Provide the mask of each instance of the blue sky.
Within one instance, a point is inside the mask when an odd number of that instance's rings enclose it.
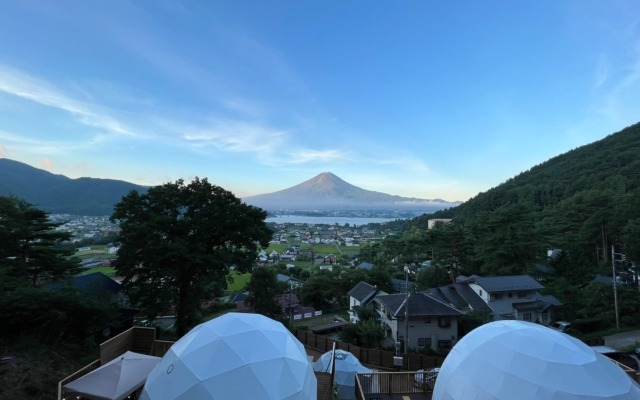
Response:
[[[557,155],[602,138],[640,121],[640,1],[539,0],[530,2],[510,1],[212,1],[39,1],[0,1],[0,155],[70,177],[110,178],[151,185],[201,176],[241,197],[285,189],[327,170],[362,188],[409,197],[465,200]]]

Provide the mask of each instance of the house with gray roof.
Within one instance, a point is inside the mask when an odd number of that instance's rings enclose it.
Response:
[[[355,323],[359,321],[357,312],[359,308],[370,304],[374,297],[379,294],[387,294],[380,290],[375,286],[362,281],[348,292],[349,298],[349,308],[348,312],[350,317],[350,322]]]
[[[449,349],[458,341],[458,318],[464,314],[455,308],[424,293],[420,293],[380,295],[375,297],[373,303],[374,308],[380,316],[380,320],[386,334],[385,345],[391,345],[395,342],[402,342],[406,340],[409,348],[414,349],[430,348],[435,349]]]
[[[456,277],[456,284],[431,289],[428,294],[461,310],[472,310],[487,313],[492,321],[508,319],[514,319],[540,323],[546,325],[554,321],[558,310],[563,305],[554,297],[540,293],[545,287],[529,275],[521,275],[486,277],[474,275],[469,277],[463,276]]]
[[[417,285],[415,282],[409,281],[408,282],[404,279],[391,278],[391,282],[392,286],[395,293],[406,293],[407,291],[407,287],[409,292],[415,292],[417,289]]]
[[[428,291],[428,294],[434,298],[451,305],[457,309],[464,312],[472,310],[489,315],[492,313],[492,310],[486,302],[471,288],[467,284],[459,283],[455,283],[444,286],[433,288]]]
[[[362,262],[356,267],[362,269],[363,269],[368,271],[373,269],[375,265],[367,262]]]
[[[277,281],[280,282],[285,283],[288,287],[289,289],[293,289],[298,288],[302,286],[303,282],[298,279],[292,277],[287,275],[278,273],[276,276]]]

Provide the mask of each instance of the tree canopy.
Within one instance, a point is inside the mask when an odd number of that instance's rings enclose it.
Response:
[[[183,180],[150,188],[144,195],[133,190],[117,204],[110,220],[119,223],[121,230],[117,241],[120,247],[114,265],[118,273],[124,277],[124,289],[133,305],[139,308],[144,315],[152,319],[164,312],[174,311],[176,316],[176,332],[181,336],[199,322],[200,300],[219,295],[226,286],[226,278],[230,267],[234,266],[240,272],[250,271],[260,246],[267,247],[271,232],[265,224],[266,212],[258,208],[244,204],[230,192],[211,184],[205,179],[197,178],[187,185]]]
[[[65,341],[76,341],[81,342],[92,336],[95,332],[108,326],[114,319],[114,311],[110,304],[104,301],[98,292],[82,292],[75,289],[70,285],[65,285],[65,281],[78,271],[78,262],[68,256],[72,253],[57,246],[71,237],[68,233],[55,230],[61,224],[52,222],[49,218],[49,214],[16,197],[0,197],[0,327],[0,338],[11,342],[27,338],[35,338],[40,342],[50,344]]]
[[[278,281],[276,271],[267,267],[260,267],[254,269],[252,273],[251,278],[246,288],[249,294],[249,296],[246,302],[250,305],[255,312],[277,320],[282,316],[282,309],[278,300],[279,296],[286,292],[289,286],[286,283]]]
[[[0,266],[6,277],[20,280],[20,283],[27,283],[32,286],[36,286],[54,279],[59,279],[78,271],[78,263],[66,257],[72,254],[71,251],[54,247],[59,243],[70,239],[70,233],[55,230],[62,224],[53,222],[49,218],[49,214],[35,207],[31,204],[21,199],[14,197],[0,197]]]

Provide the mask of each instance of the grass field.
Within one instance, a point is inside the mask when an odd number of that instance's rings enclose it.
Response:
[[[251,273],[240,274],[234,270],[229,273],[233,280],[233,283],[228,283],[227,292],[232,293],[242,291],[251,278]]]
[[[111,277],[116,276],[116,272],[114,268],[112,267],[94,267],[96,268],[91,268],[83,271],[82,275],[86,275],[88,274],[97,272],[101,272],[107,276]]]
[[[306,244],[304,245],[300,245],[300,250],[312,249],[315,255],[327,255],[331,254],[338,255],[348,254],[354,252],[359,252],[359,247],[350,247],[334,245],[322,244]],[[270,244],[266,251],[267,254],[274,250],[281,254],[288,248],[293,245],[287,244]]]

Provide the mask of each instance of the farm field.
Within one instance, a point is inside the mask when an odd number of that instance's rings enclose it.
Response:
[[[112,267],[95,267],[83,271],[81,275],[87,275],[93,273],[100,272],[109,277],[112,277],[116,276],[116,272],[114,268]]]
[[[326,255],[333,254],[338,256],[341,255],[345,255],[351,253],[359,253],[359,247],[351,247],[334,245],[324,244],[307,244],[303,245],[293,244],[270,244],[266,251],[268,255],[268,253],[272,251],[276,251],[281,254],[288,248],[295,245],[300,247],[301,250],[309,249],[313,250],[315,255]]]

